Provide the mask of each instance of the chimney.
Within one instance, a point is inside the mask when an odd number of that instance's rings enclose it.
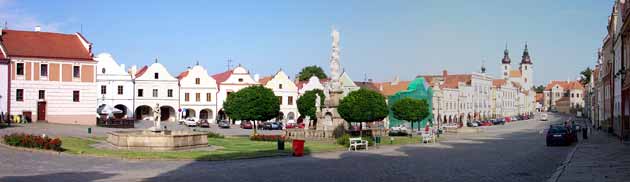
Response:
[[[41,28],[38,24],[38,26],[36,26],[34,30],[36,31],[34,32],[41,32]]]
[[[443,79],[447,79],[446,78],[448,75],[448,71],[447,70],[443,70],[442,77],[443,75]]]

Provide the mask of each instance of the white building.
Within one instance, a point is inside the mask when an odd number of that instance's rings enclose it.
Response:
[[[355,91],[360,89],[360,87],[355,84],[353,80],[349,77],[348,73],[344,71],[340,76],[339,80],[343,91],[343,95],[344,97],[348,95],[350,92]]]
[[[3,29],[0,33],[0,51],[5,58],[10,60],[11,67],[10,84],[10,115],[21,115],[32,121],[44,121],[56,123],[95,125],[96,121],[95,107],[97,97],[95,79],[95,71],[96,63],[91,52],[92,46],[80,33],[70,34],[43,32],[38,28],[33,31],[23,31]],[[7,78],[3,74],[1,78]]]
[[[0,120],[3,120],[7,118],[7,116],[9,108],[9,99],[10,101],[9,94],[10,96],[9,90],[10,92],[9,85],[9,79],[11,75],[10,76],[9,69],[9,60],[5,60],[2,51],[0,51],[0,116],[4,116],[4,118],[0,117]]]
[[[217,101],[217,119],[226,119],[227,117],[223,110],[223,103],[227,97],[231,93],[236,92],[243,88],[254,85],[260,84],[254,80],[251,76],[248,70],[240,65],[235,68],[219,74],[212,75],[212,77],[216,82],[218,86]]]
[[[149,66],[144,66],[136,72],[133,66],[131,73],[135,76],[134,80],[135,84],[135,111],[136,119],[147,120],[154,120],[154,114],[155,110],[159,105],[160,115],[160,121],[176,121],[180,118],[178,117],[179,103],[179,94],[178,79],[172,76],[163,65],[157,62],[157,61]]]
[[[298,98],[298,89],[296,85],[289,78],[284,71],[280,70],[272,77],[268,77],[260,79],[260,84],[264,85],[267,88],[272,89],[274,93],[279,99],[281,104],[280,107],[280,113],[278,118],[275,118],[286,124],[289,121],[296,121],[299,113],[296,102]]]
[[[120,116],[125,117],[133,118],[134,114],[134,85],[131,74],[128,73],[124,65],[119,65],[112,56],[111,54],[105,53],[101,53],[94,58],[97,62],[96,86],[98,91],[97,104],[96,106],[100,109],[111,108],[115,108],[123,112]]]
[[[518,95],[518,91],[512,82],[508,82],[503,79],[494,79],[493,82],[493,89],[492,87],[493,93],[492,106],[493,110],[492,113],[497,117],[501,117],[512,116],[517,114],[516,103]]]
[[[324,86],[323,83],[328,80],[326,79],[323,81],[318,78],[319,77],[314,76],[310,77],[308,81],[300,81],[297,83],[299,96],[305,93],[307,91],[318,89],[323,91],[324,90]]]
[[[216,80],[208,75],[207,70],[197,64],[197,65],[184,71],[178,76],[180,88],[180,103],[182,110],[181,117],[186,118],[207,119],[209,123],[214,123],[217,112],[217,98],[218,88]]]

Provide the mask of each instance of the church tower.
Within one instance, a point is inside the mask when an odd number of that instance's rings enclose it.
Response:
[[[532,88],[533,84],[533,64],[531,60],[531,58],[529,54],[528,47],[527,43],[526,42],[525,47],[525,48],[523,52],[522,59],[520,63],[520,70],[522,74],[523,78],[523,86],[528,89]]]
[[[509,79],[509,73],[511,68],[510,63],[511,65],[511,60],[509,56],[508,48],[507,47],[507,43],[504,52],[504,56],[502,60],[501,61],[502,65],[501,66],[501,74],[503,75],[500,77],[506,80]]]

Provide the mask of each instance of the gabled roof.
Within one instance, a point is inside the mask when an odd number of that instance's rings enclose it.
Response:
[[[554,80],[550,83],[546,85],[545,90],[549,91],[554,87],[557,85],[558,85],[564,89],[565,90],[580,89],[584,89],[583,85],[578,81],[562,81]]]
[[[521,84],[517,82],[511,81],[511,82],[514,86],[515,87],[520,90],[522,87],[522,85]]]
[[[267,76],[265,77],[260,78],[258,82],[262,85],[264,86],[265,85],[274,78],[271,76]]]
[[[379,89],[378,87],[375,83],[371,82],[354,82],[358,87],[367,89],[375,91],[377,91],[378,93]]]
[[[471,74],[462,74],[458,75],[449,75],[446,77],[443,85],[442,88],[457,88],[459,87],[459,83],[463,83],[467,85],[469,85],[471,84],[472,76]]]
[[[223,82],[229,78],[232,74],[233,73],[233,69],[230,69],[230,70],[220,73],[213,75],[211,77],[216,80],[217,84],[219,84]]]
[[[392,82],[387,82],[377,83],[376,85],[380,93],[385,96],[390,96],[395,94],[400,91],[407,90],[408,87],[410,82],[412,81],[398,81],[398,83]]]
[[[148,67],[146,64],[145,66],[144,66],[138,70],[135,76],[137,78],[141,76],[147,71]]]
[[[4,47],[8,57],[22,57],[37,58],[60,59],[65,59],[89,61],[94,61],[92,57],[93,56],[89,47],[89,42],[83,38],[82,38],[80,34],[66,34],[46,32],[20,31],[18,30],[2,30],[1,42]],[[85,46],[83,40],[88,44],[88,47]]]
[[[187,70],[179,74],[176,78],[179,80],[181,80],[187,76],[188,76],[189,70]]]
[[[309,81],[310,80],[307,80],[303,81],[298,81],[295,83],[298,88],[298,89],[302,89],[304,85],[306,85]],[[330,81],[332,79],[328,78],[323,78],[325,79],[318,79],[321,85],[322,83],[322,85]]]

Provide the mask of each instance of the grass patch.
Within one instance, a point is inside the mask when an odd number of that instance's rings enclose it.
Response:
[[[158,152],[144,151],[124,150],[102,149],[95,148],[90,145],[97,143],[94,139],[86,139],[74,137],[62,137],[63,142],[62,147],[65,153],[95,156],[130,159],[182,159],[205,160],[225,160],[279,156],[288,156],[292,153],[291,142],[285,142],[285,150],[278,151],[276,142],[252,141],[247,137],[242,137],[208,138],[209,145],[224,147],[214,151],[170,151]],[[333,143],[321,142],[309,142],[305,142],[305,152],[310,153],[340,150],[344,148]]]

